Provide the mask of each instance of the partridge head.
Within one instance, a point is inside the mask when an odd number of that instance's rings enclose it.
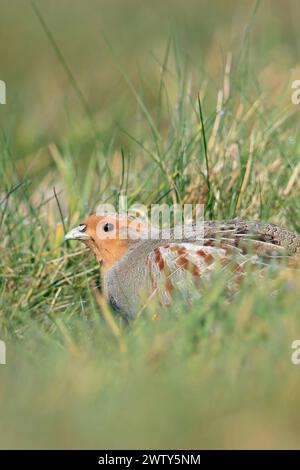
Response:
[[[141,223],[126,217],[116,217],[114,214],[101,216],[99,215],[92,215],[79,225],[66,234],[65,239],[79,240],[89,247],[94,254],[97,260],[101,265],[103,270],[107,270],[117,264],[123,256],[127,253],[130,243],[129,236],[133,229],[138,233],[142,231],[144,227]]]

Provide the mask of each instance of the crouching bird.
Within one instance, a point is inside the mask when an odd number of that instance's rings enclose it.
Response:
[[[250,266],[260,269],[277,260],[300,256],[300,235],[275,225],[256,221],[246,221],[237,219],[222,221],[211,221],[203,222],[201,238],[194,225],[184,226],[180,238],[176,229],[166,231],[155,228],[130,217],[123,217],[112,214],[91,215],[86,220],[66,234],[65,239],[80,240],[91,249],[101,266],[104,293],[113,308],[128,320],[134,317],[147,298],[157,294],[162,305],[169,304],[175,291],[189,301],[200,295],[202,279],[209,279],[215,270],[228,268],[235,278],[240,280],[247,271],[246,267]]]

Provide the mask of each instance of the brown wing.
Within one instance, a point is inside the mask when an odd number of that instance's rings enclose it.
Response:
[[[220,247],[209,246],[205,246],[194,243],[172,243],[165,246],[158,247],[153,250],[147,258],[148,274],[148,291],[157,293],[164,305],[170,303],[173,293],[180,292],[181,296],[186,300],[193,300],[199,297],[204,280],[209,280],[214,270],[219,268],[224,269],[230,269],[234,276],[240,276],[244,269],[247,262],[255,263],[255,257],[245,256],[240,249],[234,249],[234,260],[231,255],[231,250]]]
[[[286,229],[273,224],[265,223],[257,221],[246,221],[235,219],[233,220],[216,222],[214,221],[205,222],[204,227],[204,237],[206,245],[211,245],[222,244],[239,247],[244,253],[251,252],[256,255],[267,256],[288,255],[286,256],[300,255],[300,236],[297,234]]]

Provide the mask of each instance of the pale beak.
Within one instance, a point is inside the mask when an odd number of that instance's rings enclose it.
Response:
[[[67,233],[64,238],[66,240],[85,240],[90,239],[90,237],[86,232],[85,234],[86,226],[82,225],[78,225],[80,226],[74,228]]]

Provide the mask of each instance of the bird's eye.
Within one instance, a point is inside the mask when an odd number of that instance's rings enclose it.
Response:
[[[111,223],[106,223],[103,227],[104,232],[109,232],[113,230],[114,230],[114,225]]]

